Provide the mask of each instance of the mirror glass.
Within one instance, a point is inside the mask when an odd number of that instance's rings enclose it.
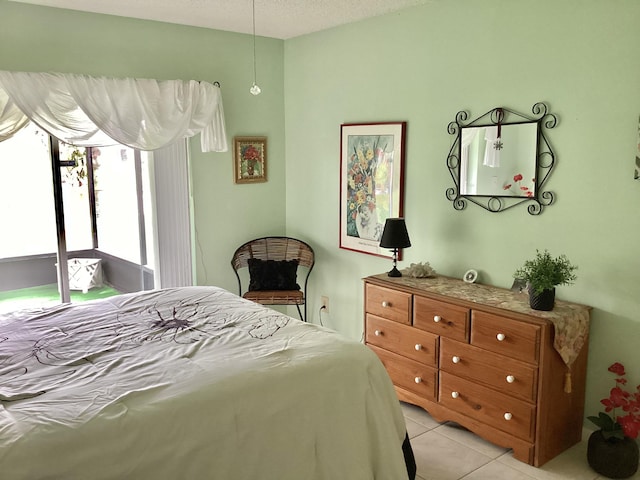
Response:
[[[459,141],[460,147],[460,195],[466,195],[519,197],[533,197],[535,193],[537,138],[537,122],[515,124],[479,126],[461,128]]]

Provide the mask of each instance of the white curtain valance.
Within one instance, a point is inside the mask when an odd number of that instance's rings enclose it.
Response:
[[[0,141],[8,139],[30,122],[29,121],[28,117],[22,113],[8,96],[6,92],[0,87]]]
[[[0,71],[0,141],[9,138],[31,120],[54,136],[67,143],[80,146],[106,146],[118,143],[143,150],[155,150],[172,144],[176,141],[201,133],[201,147],[203,152],[228,150],[221,93],[219,87],[207,82],[172,80],[135,79],[131,78],[118,79],[69,74]]]

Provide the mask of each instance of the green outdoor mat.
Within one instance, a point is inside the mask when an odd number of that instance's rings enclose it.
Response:
[[[60,293],[59,295],[57,284],[48,284],[39,286],[15,290],[0,292],[0,310],[4,311],[49,305],[60,303]],[[73,303],[108,297],[120,294],[121,293],[109,286],[104,286],[91,289],[86,293],[74,290],[70,291],[71,302]]]

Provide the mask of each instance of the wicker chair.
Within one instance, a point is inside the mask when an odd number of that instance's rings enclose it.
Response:
[[[237,249],[232,257],[231,264],[238,280],[239,295],[245,298],[264,305],[295,305],[302,320],[306,321],[307,316],[306,297],[308,279],[314,264],[314,251],[307,243],[293,238],[277,236],[254,239],[244,244]],[[302,288],[294,290],[248,290],[244,294],[239,270],[243,268],[249,268],[249,259],[282,261],[287,260],[298,260],[298,266],[305,267],[307,273],[302,275],[303,280],[300,284]],[[304,304],[304,315],[299,308]]]

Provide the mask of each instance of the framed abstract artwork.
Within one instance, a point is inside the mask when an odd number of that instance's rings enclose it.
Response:
[[[234,182],[237,184],[267,182],[267,137],[234,137]]]
[[[341,124],[340,222],[340,248],[384,257],[392,258],[392,252],[379,246],[380,238],[387,218],[401,217],[403,213],[404,153],[406,122],[384,123]]]

